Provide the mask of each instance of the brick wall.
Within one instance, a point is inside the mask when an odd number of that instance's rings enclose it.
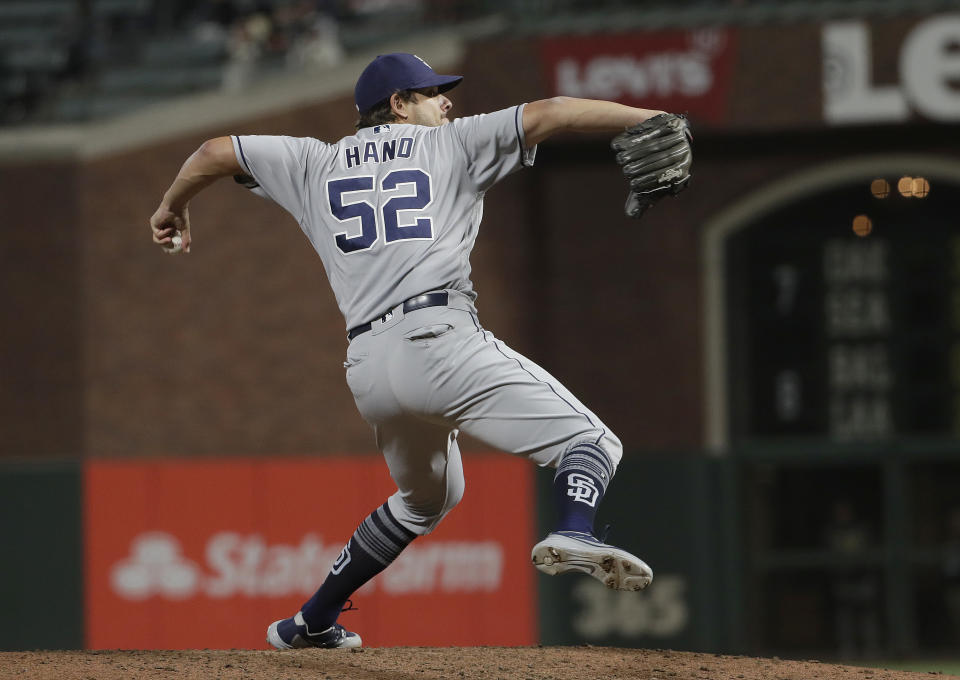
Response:
[[[76,170],[70,162],[51,162],[0,167],[0,200],[4,213],[3,237],[0,241],[0,289],[4,292],[0,308],[0,458],[72,456],[78,454],[83,425],[81,348],[82,290],[78,276],[79,262],[78,253],[81,227],[76,208]]]

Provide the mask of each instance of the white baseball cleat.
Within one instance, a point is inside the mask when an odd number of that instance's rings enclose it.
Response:
[[[299,612],[293,617],[276,621],[268,626],[266,641],[275,648],[281,650],[286,649],[314,647],[331,649],[338,648],[356,648],[362,645],[361,637],[357,634],[347,630],[341,625],[336,623],[321,632],[311,633],[300,611]]]
[[[630,591],[638,591],[648,586],[653,580],[653,570],[639,558],[623,550],[604,543],[587,533],[571,531],[560,531],[551,533],[533,548],[531,558],[534,565],[539,571],[551,575],[573,572],[582,572],[590,575],[612,589]]]

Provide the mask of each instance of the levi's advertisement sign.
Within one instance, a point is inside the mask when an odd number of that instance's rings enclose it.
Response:
[[[381,457],[329,459],[161,461],[138,462],[90,461],[85,468],[86,626],[87,648],[265,648],[265,628],[273,621],[294,614],[322,582],[359,522],[396,490]],[[535,572],[528,558],[534,541],[532,467],[528,462],[502,455],[464,457],[467,495],[432,534],[416,539],[391,566],[353,596],[355,610],[342,615],[340,621],[361,635],[366,646],[527,645],[536,642]]]
[[[697,30],[603,35],[546,37],[541,40],[541,52],[550,94],[593,99],[610,100],[637,107],[687,113],[697,120],[720,123],[724,120],[735,50],[736,31],[726,28],[711,28]]]

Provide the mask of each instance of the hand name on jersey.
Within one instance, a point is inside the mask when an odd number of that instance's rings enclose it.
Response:
[[[380,163],[400,158],[410,158],[413,152],[414,138],[410,137],[402,137],[397,139],[374,141],[369,141],[362,145],[344,147],[345,161],[347,169],[366,163]]]

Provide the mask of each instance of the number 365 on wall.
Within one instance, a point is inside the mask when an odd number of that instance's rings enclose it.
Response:
[[[572,592],[574,600],[582,606],[573,619],[573,630],[586,639],[602,639],[612,634],[627,637],[649,636],[664,638],[675,636],[684,630],[689,620],[689,609],[686,599],[686,578],[675,574],[657,575],[654,587],[647,591],[635,592],[620,592],[611,590],[594,580],[583,580],[574,587]]]

